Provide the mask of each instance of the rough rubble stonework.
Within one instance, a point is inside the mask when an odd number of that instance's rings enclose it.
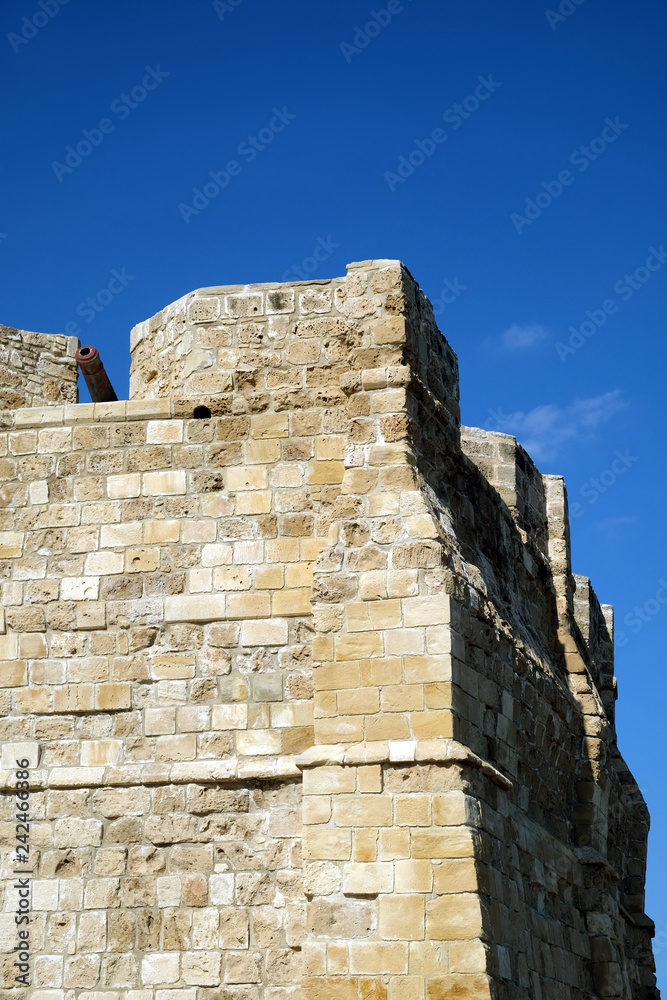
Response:
[[[28,407],[37,407],[57,403],[72,403],[77,401],[77,367],[74,355],[79,343],[77,338],[60,335],[48,335],[17,330],[0,324],[0,411]]]
[[[0,1000],[518,1000],[656,1000],[650,920],[643,912],[648,810],[615,744],[612,608],[600,605],[587,579],[571,573],[566,492],[561,478],[541,475],[513,437],[460,426],[456,356],[436,327],[429,301],[398,261],[365,261],[333,281],[206,288],[187,295],[133,331],[130,401],[22,408],[20,398],[0,413],[0,709],[3,865]],[[29,758],[32,799],[31,987],[14,988],[15,760]],[[19,378],[35,343],[70,374],[71,356],[56,337],[21,342],[12,331],[14,350],[1,363]],[[34,402],[59,403],[35,388]]]

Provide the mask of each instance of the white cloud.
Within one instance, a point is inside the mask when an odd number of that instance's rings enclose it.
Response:
[[[536,407],[529,412],[518,411],[512,414],[492,413],[496,426],[491,428],[515,436],[535,461],[553,459],[564,445],[594,438],[596,430],[628,405],[621,399],[621,390],[615,390],[596,397],[576,400],[563,408],[555,404],[547,404]]]
[[[627,526],[637,523],[638,517],[631,515],[626,516],[608,517],[596,523],[596,528],[600,531],[604,533],[608,540],[617,540],[621,539]]]
[[[528,324],[513,324],[505,331],[501,334],[500,341],[502,347],[508,350],[521,350],[534,347],[549,336],[547,329],[542,325],[535,323]]]

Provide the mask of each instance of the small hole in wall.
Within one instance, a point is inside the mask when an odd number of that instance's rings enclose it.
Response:
[[[199,405],[194,408],[193,414],[194,418],[199,419],[207,419],[211,417],[211,411],[209,407],[203,405]]]

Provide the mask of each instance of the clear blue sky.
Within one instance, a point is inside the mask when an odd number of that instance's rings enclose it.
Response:
[[[572,505],[579,504],[572,526],[573,570],[590,576],[601,600],[615,605],[623,645],[617,651],[619,743],[647,798],[653,817],[647,909],[657,923],[656,956],[667,988],[667,807],[663,798],[667,691],[664,655],[667,565],[665,517],[665,314],[666,262],[665,7],[656,1],[587,0],[560,4],[570,14],[546,17],[547,1],[392,0],[390,19],[387,0],[339,0],[335,3],[185,0],[71,0],[50,17],[34,0],[11,0],[0,11],[3,101],[0,228],[1,322],[39,331],[62,331],[77,322],[83,341],[98,344],[120,396],[127,394],[129,328],[183,294],[204,285],[277,280],[320,250],[315,277],[342,275],[346,262],[376,257],[403,259],[438,308],[441,327],[460,357],[463,422],[515,432],[546,472],[565,474]],[[212,182],[212,171],[226,187],[192,213],[194,189]],[[90,152],[77,163],[76,146],[91,141]]]

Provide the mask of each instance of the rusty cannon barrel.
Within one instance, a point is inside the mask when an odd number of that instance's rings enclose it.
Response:
[[[109,402],[117,400],[117,396],[111,384],[97,349],[89,344],[79,348],[75,356],[80,369],[83,375],[93,402]]]

